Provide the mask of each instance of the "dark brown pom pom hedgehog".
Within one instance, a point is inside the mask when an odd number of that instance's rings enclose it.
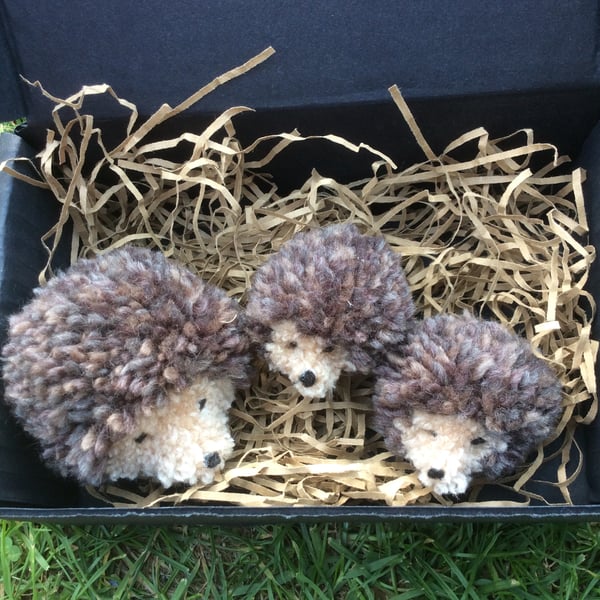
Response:
[[[526,459],[529,453],[553,432],[561,413],[561,385],[550,367],[541,359],[535,356],[529,343],[497,323],[481,320],[466,314],[462,316],[442,315],[423,320],[410,334],[401,354],[392,354],[378,370],[374,399],[376,429],[381,432],[390,451],[413,462],[422,483],[440,494],[458,495],[464,492],[475,475],[490,480],[513,473]]]
[[[414,307],[399,255],[392,250],[382,238],[361,234],[355,225],[330,225],[332,226],[300,232],[286,243],[257,270],[249,293],[246,316],[252,341],[260,346],[272,368],[285,374],[303,396],[321,397],[334,387],[341,371],[369,372],[386,349],[400,345],[405,341],[407,326],[413,315]]]
[[[160,481],[166,487],[176,483],[210,483],[233,449],[227,412],[234,397],[234,388],[245,384],[248,376],[248,340],[240,325],[238,305],[221,290],[204,282],[186,269],[166,259],[161,253],[129,246],[92,259],[83,259],[36,291],[33,300],[9,320],[8,340],[3,350],[5,398],[24,428],[40,442],[44,459],[64,475],[94,485],[113,480],[146,477]]]

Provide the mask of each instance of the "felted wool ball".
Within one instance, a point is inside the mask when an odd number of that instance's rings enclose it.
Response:
[[[307,397],[322,397],[334,388],[341,372],[369,372],[388,348],[398,346],[405,341],[407,327],[414,313],[414,306],[399,254],[394,252],[381,237],[364,235],[352,224],[339,224],[300,232],[288,241],[257,270],[250,288],[246,310],[246,317],[251,339],[264,355],[271,368],[286,375],[301,394]]]
[[[3,349],[5,399],[27,432],[39,441],[44,459],[62,474],[92,485],[123,479],[150,478],[164,485],[210,483],[231,454],[234,446],[227,415],[237,387],[245,385],[248,375],[248,340],[240,323],[238,302],[157,251],[128,246],[93,258],[81,260],[34,291],[34,298],[17,314],[10,317],[7,342]]]
[[[551,367],[535,354],[529,342],[513,333],[501,324],[466,315],[437,315],[420,322],[410,334],[401,352],[389,354],[378,370],[374,396],[375,427],[384,437],[387,448],[396,455],[412,462],[421,482],[439,494],[458,495],[465,492],[474,477],[490,480],[513,473],[536,447],[553,433],[561,413],[561,385]]]

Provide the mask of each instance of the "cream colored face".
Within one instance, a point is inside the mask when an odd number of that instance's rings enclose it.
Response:
[[[172,393],[166,406],[152,410],[137,419],[135,431],[118,439],[111,447],[107,467],[108,477],[112,480],[146,477],[156,479],[166,488],[176,483],[195,484],[210,484],[214,479],[215,473],[223,468],[224,462],[232,454],[234,443],[230,433],[228,421],[228,410],[234,398],[234,387],[229,379],[213,380],[202,378],[180,393]],[[109,418],[109,424],[118,432],[119,426],[118,419],[111,425]]]
[[[401,433],[406,459],[412,463],[422,484],[440,495],[458,495],[466,492],[474,473],[480,471],[483,459],[494,452],[504,452],[508,446],[499,433],[491,432],[475,420],[462,418],[452,415],[442,415],[414,410],[411,424],[397,418],[393,424]]]
[[[355,371],[354,367],[349,361],[346,352],[330,344],[325,340],[316,336],[309,336],[299,333],[293,322],[283,321],[273,326],[271,342],[265,344],[266,357],[272,369],[280,372],[287,376],[300,394],[306,397],[316,398],[323,397],[334,388],[342,371]]]

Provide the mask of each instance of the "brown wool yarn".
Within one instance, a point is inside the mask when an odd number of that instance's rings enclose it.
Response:
[[[284,372],[306,396],[319,378],[310,376],[314,363],[328,361],[326,354],[333,355],[331,372],[323,373],[329,382],[321,391],[334,385],[340,370],[368,372],[378,363],[381,353],[403,343],[414,312],[411,294],[401,263],[401,257],[390,248],[381,236],[363,235],[354,224],[337,224],[303,231],[288,241],[256,271],[249,293],[246,316],[251,339],[260,348],[275,369]],[[303,372],[294,374],[296,364],[304,362]],[[290,353],[297,347],[305,354]]]
[[[62,474],[95,485],[114,479],[147,476],[168,485],[180,482],[210,481],[233,445],[227,429],[227,410],[233,399],[234,388],[248,383],[248,340],[241,326],[239,305],[222,291],[155,251],[129,246],[96,257],[81,260],[34,291],[34,298],[18,313],[10,318],[7,342],[3,348],[5,399],[24,428],[40,443],[43,458]]]
[[[503,325],[466,314],[458,315],[444,314],[425,319],[415,326],[401,352],[391,353],[378,369],[374,400],[376,429],[383,434],[388,449],[398,456],[415,456],[421,464],[423,483],[445,491],[462,492],[473,475],[490,480],[512,473],[524,462],[531,451],[553,433],[561,413],[561,385],[553,371],[545,361],[535,355],[528,341],[511,332]],[[469,463],[459,461],[454,464],[447,455],[454,453],[467,455]],[[459,486],[450,482],[440,484],[444,477],[462,478]],[[467,436],[470,430],[472,439],[442,440],[444,436]],[[429,438],[414,436],[416,427],[431,434]],[[420,439],[427,441],[420,449],[412,446]],[[439,427],[444,427],[447,432],[442,434]],[[431,448],[431,458],[426,457]]]

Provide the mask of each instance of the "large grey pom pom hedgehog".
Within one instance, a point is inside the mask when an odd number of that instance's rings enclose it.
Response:
[[[490,480],[513,473],[526,459],[529,453],[553,432],[561,411],[561,385],[550,367],[534,354],[530,344],[498,323],[482,320],[466,314],[461,316],[441,315],[423,320],[411,333],[400,354],[391,354],[378,370],[374,397],[375,427],[384,436],[387,447],[391,452],[412,462],[422,483],[440,494],[458,495],[465,491],[475,475]]]
[[[403,344],[414,310],[410,290],[401,265],[401,257],[388,246],[382,237],[364,235],[352,224],[339,224],[300,232],[287,242],[257,270],[249,293],[246,316],[252,340],[261,347],[271,367],[285,374],[301,394],[308,397],[321,397],[334,387],[341,372],[370,372],[385,350]]]
[[[5,398],[24,428],[39,441],[45,460],[63,474],[93,485],[113,480],[143,477],[156,479],[166,487],[176,483],[210,483],[234,448],[226,415],[234,396],[234,388],[245,384],[248,374],[248,341],[240,325],[238,305],[221,290],[206,283],[181,266],[166,259],[161,253],[127,246],[92,259],[83,259],[36,291],[33,300],[9,321],[8,340],[3,350]]]

